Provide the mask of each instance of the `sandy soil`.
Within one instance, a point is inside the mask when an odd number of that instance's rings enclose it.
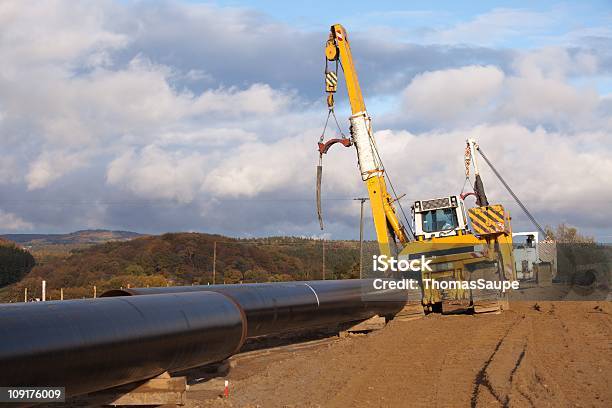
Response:
[[[608,302],[512,302],[512,310],[496,315],[431,315],[414,321],[393,321],[383,329],[372,333],[235,356],[231,368],[224,377],[202,380],[193,379],[188,395],[190,407],[387,407],[612,407],[612,304]],[[231,396],[226,399],[220,397],[225,379],[230,381]]]

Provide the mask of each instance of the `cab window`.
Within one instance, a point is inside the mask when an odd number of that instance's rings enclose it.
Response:
[[[443,209],[431,210],[422,213],[423,227],[423,231],[429,233],[441,231],[453,230],[458,227],[458,222],[455,209],[453,208],[447,208]]]

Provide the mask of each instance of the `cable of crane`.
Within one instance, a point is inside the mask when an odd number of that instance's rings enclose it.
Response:
[[[373,139],[373,135],[368,132],[371,144],[379,162],[384,172],[387,176],[387,180],[391,189],[393,193],[394,198],[398,205],[406,223],[406,225],[413,239],[415,239],[415,234],[405,213],[402,206],[394,187],[389,174],[386,170],[382,160],[379,154],[376,143]]]
[[[496,176],[521,208],[537,229],[542,233],[545,238],[547,234],[545,231],[528,210],[524,204],[520,200],[493,165],[478,145],[476,148],[477,150]]]
[[[400,200],[395,190],[394,186],[388,173],[387,174],[387,180],[392,191],[395,199],[399,207],[406,224],[405,224],[410,232],[413,240],[415,236],[409,221],[405,213]],[[324,133],[327,128],[328,123],[330,115],[332,115],[335,122],[342,137],[346,137],[342,131],[335,114],[334,110],[330,108],[328,114],[323,133]],[[368,132],[371,145],[383,170],[386,174],[386,171],[384,165],[380,156],[372,135]],[[336,75],[338,71],[338,64],[343,72],[344,70],[341,61],[337,60],[336,71]],[[328,63],[326,58],[326,67],[325,71],[327,72]],[[323,140],[323,134],[320,139]],[[323,222],[320,220],[321,224]]]

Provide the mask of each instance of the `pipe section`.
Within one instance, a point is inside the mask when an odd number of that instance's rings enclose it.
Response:
[[[31,303],[0,304],[0,386],[65,386],[67,397],[88,393],[154,377],[166,371],[177,371],[223,360],[239,350],[246,337],[246,323],[243,311],[232,299],[219,293],[202,291],[189,293],[172,293],[142,296]]]
[[[101,296],[106,297],[188,292],[216,292],[224,294],[235,300],[244,310],[248,324],[247,338],[286,333],[297,330],[303,330],[327,327],[349,322],[367,319],[375,315],[391,316],[398,312],[406,304],[406,291],[374,290],[371,279],[353,280],[315,281],[222,285],[209,285],[166,287],[134,288],[107,291]]]

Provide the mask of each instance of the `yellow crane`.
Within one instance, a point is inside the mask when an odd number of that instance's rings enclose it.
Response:
[[[377,151],[371,124],[371,119],[368,115],[353,60],[346,30],[339,24],[335,24],[332,28],[325,48],[326,60],[340,62],[344,73],[352,114],[349,119],[351,128],[352,140],[357,150],[359,167],[362,179],[366,185],[368,192],[381,254],[391,255],[390,240],[392,234],[402,243],[408,243],[408,237],[404,227],[397,216],[392,197],[387,190],[384,168]],[[326,80],[328,95],[328,107],[332,110],[334,105],[333,93],[336,92],[337,76],[334,71],[326,71]]]
[[[410,237],[399,217],[394,204],[399,199],[389,193],[383,165],[374,138],[371,119],[367,112],[351,51],[348,35],[343,25],[335,24],[331,28],[325,48],[327,62],[336,63],[336,69],[329,69],[327,63],[325,75],[328,108],[332,115],[334,107],[334,94],[337,90],[338,65],[343,71],[351,108],[350,125],[351,138],[334,139],[324,142],[322,136],[319,142],[320,159],[332,145],[339,142],[347,147],[355,145],[360,173],[368,191],[380,255],[392,256],[399,251],[398,259],[416,259],[423,256],[430,260],[431,270],[422,272],[417,277],[420,283],[421,303],[427,311],[450,311],[471,309],[477,312],[494,311],[507,307],[506,292],[488,287],[474,289],[459,287],[445,289],[424,284],[427,280],[439,282],[446,281],[475,282],[479,279],[499,282],[515,280],[512,246],[512,235],[509,213],[500,205],[489,205],[485,194],[476,159],[478,145],[472,138],[466,142],[466,178],[472,165],[475,173],[474,192],[477,206],[466,210],[464,200],[467,195],[455,195],[439,198],[415,201],[411,208],[412,224]],[[318,169],[318,207],[320,216],[320,190],[321,162]]]

